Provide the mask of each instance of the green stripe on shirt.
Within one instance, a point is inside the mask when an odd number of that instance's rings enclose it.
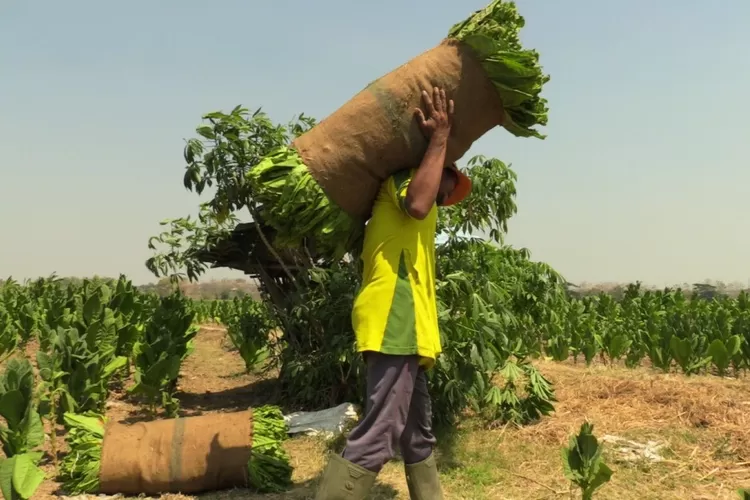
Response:
[[[403,250],[400,255],[398,272],[392,302],[389,312],[381,348],[381,352],[385,354],[400,355],[417,354],[416,315],[414,298],[409,277],[409,272],[406,262],[406,256]]]

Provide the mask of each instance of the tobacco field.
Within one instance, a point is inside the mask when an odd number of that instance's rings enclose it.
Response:
[[[0,353],[3,369],[0,381],[0,413],[6,421],[0,432],[5,459],[2,466],[13,472],[1,489],[16,498],[30,498],[44,476],[38,466],[42,461],[53,460],[64,485],[77,485],[65,457],[45,457],[38,449],[45,439],[43,420],[62,422],[64,414],[103,414],[111,387],[130,381],[127,391],[156,418],[179,415],[179,401],[175,394],[181,363],[190,353],[199,324],[216,323],[227,326],[227,347],[241,357],[247,372],[278,370],[286,404],[310,410],[358,398],[357,387],[362,381],[351,335],[330,336],[326,350],[343,360],[336,365],[311,367],[304,358],[289,359],[301,349],[284,335],[278,315],[264,303],[248,297],[229,300],[194,301],[177,292],[165,297],[142,293],[124,276],[116,280],[84,280],[76,285],[53,277],[20,284],[10,279],[0,287]],[[650,291],[631,284],[620,301],[606,294],[577,298],[566,292],[563,281],[548,267],[530,261],[524,252],[472,240],[452,244],[453,257],[471,254],[472,258],[442,259],[439,287],[444,354],[430,379],[436,421],[451,424],[471,410],[488,424],[510,422],[522,426],[554,412],[555,389],[532,361],[542,358],[585,364],[600,363],[696,376],[744,377],[750,366],[750,296],[704,298],[679,290]],[[355,292],[351,272],[343,268],[318,275],[318,287],[311,286],[304,304],[320,317],[335,322],[348,314],[348,306],[334,306],[341,310],[324,311],[327,293],[342,297]],[[476,280],[469,269],[490,269],[491,279]],[[25,354],[30,343],[37,346],[36,356],[30,360]],[[309,310],[291,311],[305,323]]]

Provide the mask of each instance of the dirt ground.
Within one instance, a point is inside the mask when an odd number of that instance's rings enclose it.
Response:
[[[572,364],[540,361],[541,370],[555,385],[558,401],[555,414],[537,424],[519,429],[508,427],[489,430],[468,419],[448,443],[444,442],[438,456],[446,498],[460,500],[581,498],[572,495],[563,474],[560,449],[586,418],[593,422],[596,436],[614,435],[641,443],[653,441],[661,445],[659,462],[625,460],[615,445],[605,444],[605,459],[614,471],[613,480],[594,495],[599,499],[679,500],[711,500],[738,499],[736,489],[750,486],[750,380],[658,374],[646,368],[634,370],[603,366],[586,367]],[[196,338],[196,350],[182,366],[179,399],[187,415],[243,409],[270,401],[274,398],[275,381],[244,374],[241,357],[227,349],[224,329],[206,326]],[[254,500],[313,499],[314,487],[325,464],[328,445],[315,438],[293,438],[285,443],[294,467],[294,489],[282,495],[256,495],[244,490],[210,493],[199,497],[206,500],[250,499]],[[372,499],[408,499],[402,464],[395,461],[384,468]],[[120,421],[135,421],[146,417],[143,408],[132,404],[121,394],[114,394],[108,406],[108,418]],[[48,479],[34,497],[41,499],[60,498],[59,485]],[[163,500],[184,500],[197,497],[164,494]],[[44,468],[50,478],[54,475],[54,466],[48,462]],[[62,433],[57,446],[64,450]]]

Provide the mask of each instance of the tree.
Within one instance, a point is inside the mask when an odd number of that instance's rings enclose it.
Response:
[[[204,116],[205,123],[196,129],[200,139],[188,139],[184,154],[187,164],[183,185],[199,194],[207,187],[217,188],[213,199],[201,205],[199,217],[168,220],[162,223],[168,229],[148,242],[153,250],[159,242],[164,250],[147,261],[148,268],[157,275],[196,280],[210,263],[238,268],[259,279],[263,299],[268,301],[284,336],[275,352],[287,403],[311,409],[348,401],[361,401],[365,367],[355,351],[350,317],[351,305],[359,283],[356,255],[333,262],[316,256],[310,248],[293,249],[273,247],[273,229],[264,225],[244,176],[266,154],[307,130],[316,121],[303,115],[287,125],[274,124],[260,109],[252,113],[238,106],[228,114],[216,112]],[[436,369],[431,371],[436,421],[450,423],[469,404],[492,420],[529,421],[551,411],[554,398],[550,384],[525,360],[538,351],[553,320],[553,306],[565,299],[565,281],[547,265],[531,262],[528,252],[501,245],[509,217],[515,214],[516,174],[500,160],[478,156],[470,159],[466,168],[475,185],[469,198],[464,203],[440,211],[439,230],[447,239],[438,249],[438,292],[444,353]],[[238,225],[240,210],[247,209],[251,222]],[[498,375],[507,383],[502,389],[493,384]]]

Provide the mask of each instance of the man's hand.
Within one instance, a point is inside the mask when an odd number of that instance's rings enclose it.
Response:
[[[434,87],[432,100],[426,91],[421,92],[429,118],[426,118],[421,109],[417,109],[415,113],[423,133],[428,137],[429,143],[423,158],[408,187],[405,202],[405,208],[410,216],[420,220],[426,218],[435,204],[446,159],[446,155],[454,108],[453,100],[447,100],[445,91]]]
[[[436,135],[440,136],[447,139],[451,128],[454,111],[454,104],[453,100],[447,100],[445,90],[434,87],[432,99],[426,90],[422,90],[422,97],[428,115],[426,119],[423,109],[417,108],[415,112],[418,122],[424,134],[429,139]]]

